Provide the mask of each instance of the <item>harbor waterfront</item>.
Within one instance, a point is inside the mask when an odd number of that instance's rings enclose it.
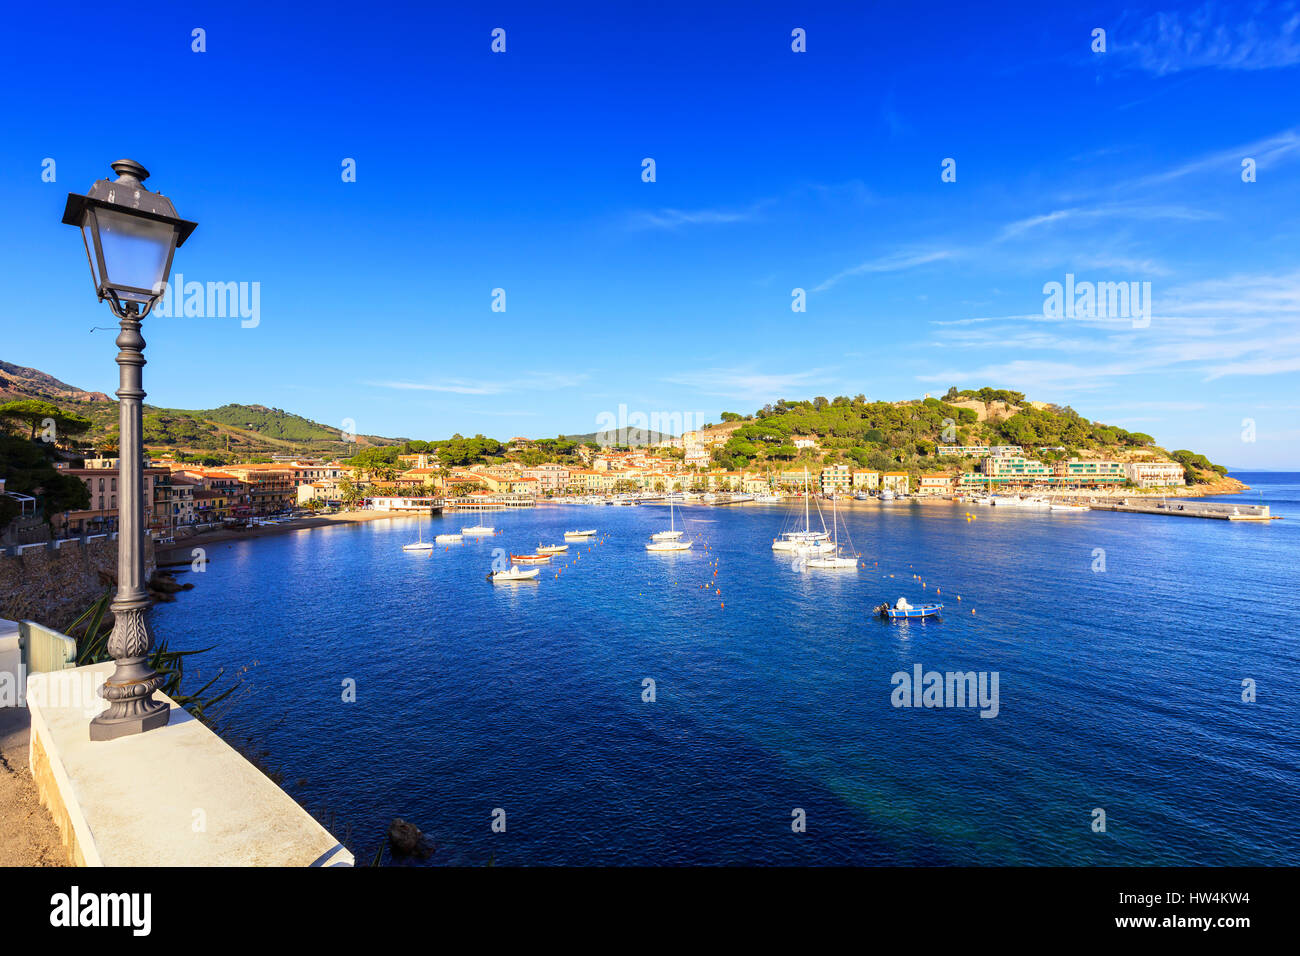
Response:
[[[290,794],[368,858],[395,815],[416,822],[435,846],[430,864],[566,864],[1239,865],[1300,864],[1300,765],[1293,745],[1300,685],[1293,623],[1300,609],[1293,573],[1300,551],[1300,474],[1240,473],[1252,492],[1220,500],[1269,505],[1281,522],[1170,521],[1159,515],[982,508],[959,502],[854,502],[838,511],[861,562],[857,570],[820,572],[769,546],[790,524],[790,505],[755,504],[678,511],[691,551],[648,555],[644,543],[669,523],[668,507],[549,506],[492,513],[496,534],[412,554],[403,545],[462,528],[466,514],[396,518],[211,545],[193,590],[151,611],[155,631],[177,646],[210,647],[199,670],[250,668],[227,730],[254,739]],[[896,706],[897,684],[916,671],[972,672],[997,693],[997,708]],[[486,583],[495,553],[529,553],[575,529],[598,529],[543,566],[535,582]],[[874,605],[899,599],[945,604],[941,618],[891,622],[870,616]],[[1258,699],[1243,701],[1245,680],[1256,682]],[[1095,810],[1106,811],[1106,831],[1094,832]],[[790,827],[802,810],[807,832]],[[490,824],[504,810],[505,833]]]

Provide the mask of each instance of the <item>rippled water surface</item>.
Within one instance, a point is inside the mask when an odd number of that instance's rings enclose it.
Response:
[[[799,570],[769,545],[790,520],[786,506],[689,507],[678,512],[696,545],[687,555],[647,555],[644,541],[668,522],[666,508],[553,506],[487,516],[502,534],[422,556],[402,553],[419,519],[386,520],[214,546],[193,590],[152,612],[155,630],[178,647],[208,647],[201,672],[252,665],[228,728],[256,740],[292,795],[367,856],[395,815],[416,822],[436,844],[432,863],[569,864],[1300,864],[1300,660],[1300,474],[1249,474],[1243,503],[1263,500],[1288,520],[1259,524],[1106,513],[1049,513],[945,503],[858,503],[840,510],[865,567],[847,572]],[[998,672],[999,714],[987,720],[975,709],[894,708],[891,676],[919,664],[928,670]],[[484,580],[495,547],[521,552],[578,527],[598,527],[601,536],[554,561],[533,584],[495,586]],[[868,617],[872,605],[899,597],[945,602],[942,620],[891,624]],[[452,515],[423,520],[424,537],[475,521]],[[506,833],[490,832],[493,808],[506,810]],[[1257,681],[1258,701],[1242,703],[1242,679]],[[793,809],[806,811],[807,833],[791,832]],[[1106,833],[1091,831],[1094,807],[1107,812]],[[642,702],[644,678],[655,681],[656,702]],[[356,681],[356,703],[342,700],[346,680]]]

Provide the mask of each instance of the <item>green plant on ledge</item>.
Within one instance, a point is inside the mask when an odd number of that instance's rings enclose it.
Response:
[[[160,690],[199,720],[210,724],[207,711],[234,693],[240,686],[240,681],[223,691],[213,692],[213,686],[224,676],[224,669],[195,692],[187,694],[182,692],[185,658],[211,650],[172,651],[163,639],[153,649],[150,666],[166,679]],[[112,631],[112,624],[105,620],[111,600],[111,590],[106,592],[87,608],[67,630],[77,641],[77,667],[112,660],[106,646]]]

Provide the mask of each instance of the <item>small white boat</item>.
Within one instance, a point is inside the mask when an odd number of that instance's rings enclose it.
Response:
[[[895,500],[896,494],[890,489],[884,489],[879,494],[879,501],[891,501]]]
[[[567,531],[563,534],[565,538],[587,538],[597,534],[597,529],[590,529],[588,530],[583,530]]]
[[[465,536],[490,536],[495,534],[495,528],[491,526],[480,525],[478,525],[462,528],[461,533]]]
[[[544,546],[539,543],[537,550],[537,554],[556,554],[568,551],[568,545],[556,545]]]
[[[533,580],[541,573],[539,568],[524,568],[512,566],[508,569],[489,573],[487,578],[494,583],[503,582],[511,582]]]
[[[690,550],[691,546],[691,542],[684,542],[677,540],[670,540],[668,541],[655,541],[650,543],[645,546],[647,551],[660,553],[665,552],[681,552]]]
[[[463,535],[459,533],[447,533],[443,534],[435,535],[435,543],[457,543],[463,541]]]

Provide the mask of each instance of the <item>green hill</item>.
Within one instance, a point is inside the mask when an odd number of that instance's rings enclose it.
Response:
[[[863,396],[791,402],[780,400],[747,417],[728,414],[724,417],[742,423],[725,444],[713,450],[714,463],[725,468],[784,467],[797,462],[823,464],[843,462],[877,470],[905,470],[917,476],[922,471],[956,471],[974,468],[974,458],[943,455],[939,446],[1020,445],[1027,456],[1052,461],[1074,457],[1127,459],[1149,457],[1171,458],[1184,464],[1191,478],[1197,472],[1225,474],[1226,470],[1189,451],[1167,452],[1156,446],[1153,436],[1090,420],[1067,406],[1028,401],[1023,393],[991,388],[959,390],[952,388],[944,397],[898,402],[869,401]],[[815,439],[815,447],[799,448],[794,442],[801,437]]]
[[[355,441],[344,441],[342,431],[287,411],[256,404],[231,404],[212,409],[196,410],[168,408],[145,404],[143,411],[143,440],[149,450],[219,462],[280,454],[333,457],[351,454],[359,448],[396,444],[402,440],[358,434]],[[52,402],[60,408],[90,420],[90,428],[76,438],[76,444],[88,450],[116,448],[118,424],[118,403],[106,394],[77,389],[41,371],[0,361],[0,402],[33,398]]]

